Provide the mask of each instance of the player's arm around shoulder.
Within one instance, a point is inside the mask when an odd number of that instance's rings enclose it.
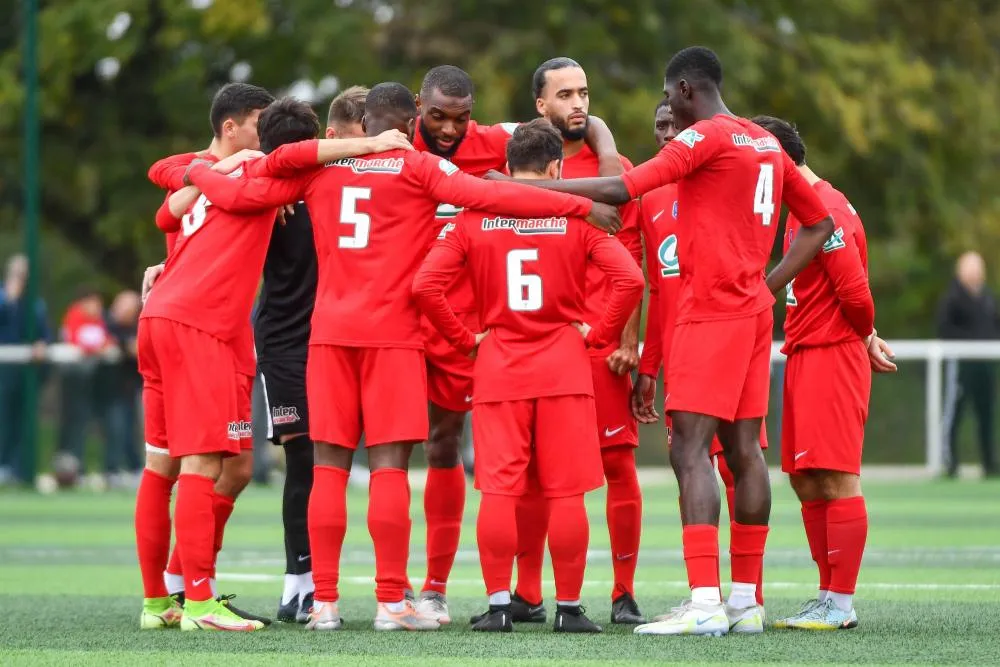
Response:
[[[159,188],[173,192],[179,190],[184,187],[183,179],[186,170],[192,161],[199,156],[195,153],[184,153],[166,157],[155,162],[149,169],[147,173],[148,179]]]
[[[256,213],[299,201],[302,195],[302,184],[300,180],[252,176],[250,172],[256,172],[255,165],[228,175],[218,173],[200,163],[196,162],[189,167],[185,180],[198,187],[211,203],[223,210],[239,214]]]

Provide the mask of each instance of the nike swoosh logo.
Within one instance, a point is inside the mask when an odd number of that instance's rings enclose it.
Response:
[[[700,626],[712,620],[711,616],[699,619],[696,620],[696,626]]]
[[[664,212],[665,211],[661,210],[659,212],[652,216],[651,221],[654,222],[660,217],[661,217]]]
[[[808,452],[808,451],[809,450],[805,451],[795,454],[794,459],[794,460],[798,460]]]
[[[614,429],[605,428],[605,437],[611,437],[625,429],[625,426],[621,426]]]
[[[620,561],[626,560],[634,556],[636,554],[632,553],[628,553],[630,554],[616,556],[616,559]]]
[[[472,402],[473,398],[472,396],[468,395],[466,395],[464,400],[466,401],[464,402]]]
[[[192,581],[193,584],[197,586],[198,585],[202,584],[207,579],[205,578],[200,578],[202,579],[197,579]]]
[[[434,580],[431,580],[430,584],[435,585],[443,586],[447,584],[447,582]]]
[[[832,550],[828,551],[827,555],[830,556],[840,552],[840,549],[834,549],[836,550]]]
[[[303,562],[306,560],[310,559],[311,557],[310,555],[306,555],[304,556],[298,556],[297,558],[298,562]]]

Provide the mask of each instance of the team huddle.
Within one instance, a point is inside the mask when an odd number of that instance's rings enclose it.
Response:
[[[590,529],[583,497],[606,484],[613,571],[611,623],[635,625],[635,634],[723,634],[764,632],[763,563],[771,505],[763,418],[767,414],[774,294],[786,293],[782,466],[800,500],[809,548],[819,572],[819,595],[773,627],[830,630],[857,626],[853,597],[867,534],[867,513],[860,486],[861,455],[872,373],[895,371],[887,345],[876,335],[863,226],[846,198],[805,166],[805,146],[793,125],[774,117],[739,118],[721,101],[722,68],[714,52],[693,46],[677,53],[666,66],[663,101],[655,108],[656,157],[636,167],[619,155],[608,125],[590,114],[586,73],[568,57],[543,62],[531,82],[540,118],[522,124],[478,125],[471,117],[474,87],[466,72],[447,64],[428,71],[417,96],[397,82],[347,89],[332,102],[324,135],[310,105],[248,84],[228,84],[212,100],[210,148],[163,159],[150,168],[149,179],[168,193],[155,219],[167,239],[167,261],[147,270],[139,335],[147,456],[134,517],[143,591],[142,629],[259,631],[271,621],[238,608],[216,588],[215,566],[229,516],[252,471],[249,391],[259,368],[269,406],[269,438],[285,450],[287,473],[282,501],[287,569],[277,619],[315,630],[340,630],[338,579],[347,522],[347,484],[356,448],[365,446],[371,472],[367,521],[375,556],[376,630],[431,631],[451,623],[446,587],[458,548],[466,494],[460,448],[466,417],[472,413],[475,488],[481,493],[476,534],[489,608],[470,620],[475,631],[510,632],[516,624],[546,622],[541,579],[546,541],[555,575],[555,632],[602,632],[581,606]],[[642,502],[634,455],[640,424],[660,421],[653,395],[662,368],[670,461],[679,483],[684,559],[692,595],[675,610],[648,620],[637,604],[634,577],[640,549]],[[424,501],[427,573],[419,593],[409,579],[411,451],[422,442],[428,463]],[[730,516],[731,587],[725,600],[720,585],[718,472],[724,481]],[[766,274],[782,203],[788,206],[781,262]],[[639,354],[640,303],[648,280],[645,344]],[[250,320],[261,276],[264,280],[253,325]]]

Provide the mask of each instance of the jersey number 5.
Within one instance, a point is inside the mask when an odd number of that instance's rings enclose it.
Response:
[[[524,273],[524,263],[538,261],[538,249],[517,249],[509,251],[506,258],[508,302],[509,308],[513,311],[523,312],[539,310],[543,305],[542,282],[540,275]]]
[[[753,213],[761,215],[763,226],[769,226],[775,211],[775,205],[773,197],[773,188],[774,166],[768,163],[760,164],[760,170],[755,191]]]
[[[358,201],[371,199],[371,188],[359,187],[344,187],[342,191],[340,220],[341,224],[349,224],[354,226],[353,235],[343,235],[338,238],[338,247],[344,249],[362,249],[368,246],[370,231],[370,216],[357,210]]]

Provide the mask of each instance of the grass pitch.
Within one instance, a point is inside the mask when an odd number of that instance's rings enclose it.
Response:
[[[604,635],[558,637],[548,625],[518,626],[513,635],[487,636],[470,633],[466,619],[485,605],[475,548],[474,523],[478,494],[470,490],[461,548],[448,592],[454,623],[438,633],[374,633],[373,553],[365,526],[365,495],[352,491],[341,588],[346,630],[335,633],[307,633],[298,626],[275,625],[263,632],[239,636],[172,631],[140,632],[137,627],[141,590],[132,530],[133,495],[69,492],[46,497],[24,492],[0,492],[0,665],[293,665],[322,664],[377,665],[626,665],[683,662],[801,664],[997,664],[1000,660],[995,621],[1000,617],[1000,484],[983,482],[897,482],[865,482],[872,527],[856,605],[862,625],[857,630],[823,633],[768,630],[763,636],[711,638],[634,637],[628,629],[608,625],[611,566],[601,492],[592,494],[588,503],[593,530],[584,601],[592,618],[605,625]],[[219,565],[221,591],[239,593],[238,606],[273,615],[280,592],[283,567],[279,488],[250,488],[237,503]],[[649,617],[677,604],[686,595],[675,487],[663,485],[645,488],[644,534],[637,575],[637,598]],[[781,477],[775,479],[775,502],[767,556],[765,590],[769,619],[784,616],[814,594],[815,572],[807,550],[797,504]],[[424,569],[422,498],[414,492],[411,579],[419,586]],[[549,571],[544,588],[551,619],[553,590]]]

